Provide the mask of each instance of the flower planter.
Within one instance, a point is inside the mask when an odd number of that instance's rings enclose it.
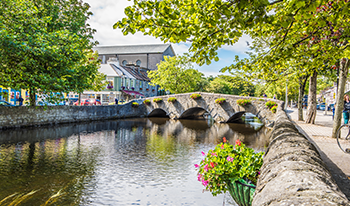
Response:
[[[240,206],[251,206],[253,198],[255,191],[256,186],[252,185],[253,184],[248,184],[245,180],[241,179],[237,181],[230,181],[227,183],[227,187],[229,191],[230,194],[236,203]]]

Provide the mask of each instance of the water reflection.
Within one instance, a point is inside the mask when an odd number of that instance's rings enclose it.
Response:
[[[179,121],[160,118],[152,118],[148,119],[132,119],[124,120],[65,125],[57,127],[45,127],[28,129],[8,130],[0,132],[0,200],[13,193],[23,193],[38,189],[37,193],[24,205],[41,205],[52,195],[61,189],[65,194],[58,199],[57,205],[223,205],[224,194],[214,197],[208,192],[202,193],[203,187],[196,179],[196,172],[193,165],[201,160],[201,151],[206,151],[212,148],[225,137],[233,144],[237,138],[258,150],[263,150],[267,144],[264,127],[257,132],[253,132],[251,128],[241,124],[218,124],[205,120],[183,120]]]

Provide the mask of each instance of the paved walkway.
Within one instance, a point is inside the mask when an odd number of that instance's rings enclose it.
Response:
[[[298,112],[296,108],[294,109],[288,108],[286,111],[290,117],[299,127],[300,132],[304,133],[315,146],[318,150],[322,158],[328,167],[332,175],[339,187],[346,196],[350,201],[350,154],[345,153],[338,147],[336,139],[331,137],[332,131],[333,120],[332,119],[332,112],[328,112],[324,115],[324,111],[318,111],[316,117],[315,124],[306,124],[301,121],[297,121],[298,117]],[[306,110],[304,110],[304,120],[306,116]]]

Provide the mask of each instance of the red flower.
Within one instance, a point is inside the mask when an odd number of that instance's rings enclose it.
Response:
[[[235,146],[236,145],[241,146],[241,141],[240,140],[236,140]]]
[[[222,144],[221,147],[221,149],[224,149],[224,144]]]
[[[213,162],[210,162],[211,167],[214,168],[214,166],[215,166]]]
[[[223,137],[223,142],[226,143],[227,139],[226,141],[226,137]]]

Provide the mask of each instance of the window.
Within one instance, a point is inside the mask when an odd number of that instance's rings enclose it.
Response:
[[[139,87],[142,88],[143,86],[142,82],[143,83],[144,82],[140,81]]]
[[[122,63],[123,66],[126,66],[127,62],[126,60],[123,60]]]
[[[129,81],[130,80],[126,79],[126,87],[129,87]]]
[[[141,61],[139,60],[137,60],[136,63],[136,65],[140,66],[141,65]]]

